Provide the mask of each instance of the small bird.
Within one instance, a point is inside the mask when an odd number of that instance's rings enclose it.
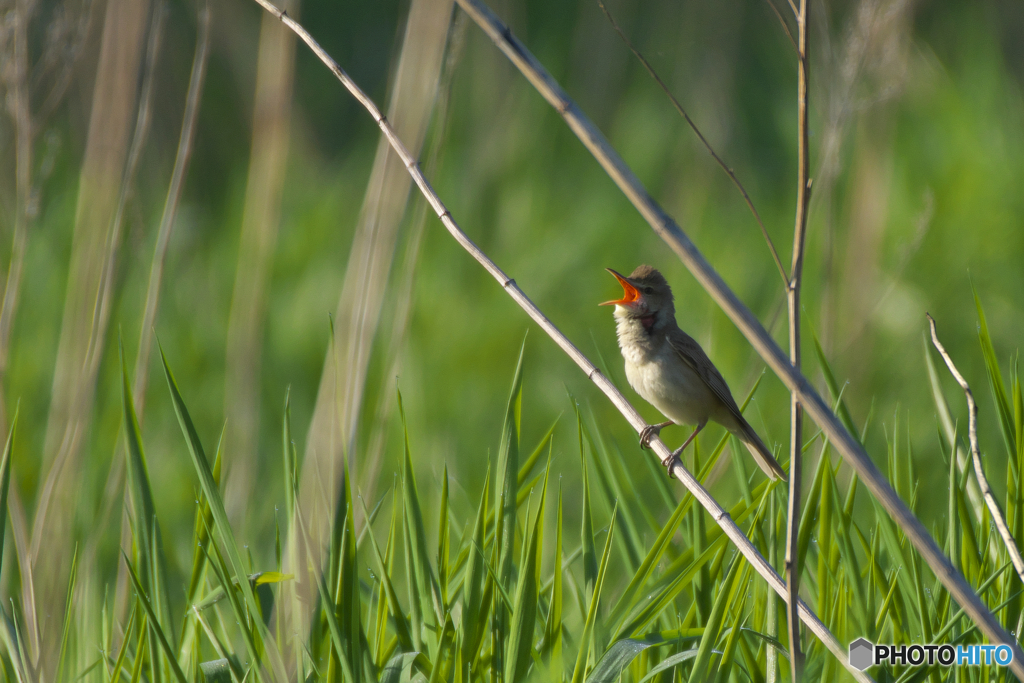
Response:
[[[697,427],[687,440],[663,462],[670,472],[678,457],[710,420],[720,424],[742,441],[765,474],[772,479],[785,478],[785,472],[740,411],[723,377],[697,342],[678,327],[676,322],[673,295],[667,282],[659,271],[647,265],[641,265],[627,278],[609,268],[624,289],[624,298],[600,304],[614,306],[618,340],[625,363],[626,376],[632,388],[668,418],[664,423],[647,426],[640,434],[641,445],[648,448],[650,439],[671,424],[693,424]]]

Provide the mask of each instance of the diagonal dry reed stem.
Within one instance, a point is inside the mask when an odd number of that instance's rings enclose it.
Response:
[[[513,279],[508,277],[461,229],[423,174],[416,159],[412,157],[376,105],[348,76],[320,46],[304,28],[267,0],[255,1],[278,18],[301,38],[371,115],[452,237],[497,280],[509,295],[556,343],[604,393],[638,433],[648,425],[643,418],[610,381],[539,309],[523,292]],[[683,465],[677,461],[671,470],[706,510],[753,567],[778,594],[785,596],[785,583],[735,523],[730,516]],[[846,662],[847,651],[802,600],[799,606],[801,617],[808,627],[841,662]],[[649,444],[660,459],[666,460],[672,452],[656,435]],[[870,677],[850,667],[850,672],[857,681],[871,681]]]
[[[678,225],[651,196],[633,172],[613,149],[604,136],[584,114],[540,63],[481,0],[457,0],[459,4],[477,23],[547,101],[552,105],[654,230],[673,250],[698,282],[729,317],[790,391],[798,397],[804,411],[815,421],[870,491],[911,541],[936,576],[991,642],[1008,644],[1014,653],[1011,670],[1024,681],[1024,651],[1006,631],[960,573],[953,567],[924,526],[902,501],[859,443],[845,428],[808,380],[792,363],[759,321],[728,286]]]
[[[781,24],[784,32],[795,50],[799,51],[796,40],[794,38],[788,24],[772,0],[765,0]]]
[[[952,374],[965,393],[969,411],[969,439],[972,455],[974,471],[986,505],[1006,548],[1015,569],[1022,582],[1024,582],[1024,561],[1008,526],[1003,513],[992,491],[982,466],[977,434],[977,406],[968,383],[956,367],[947,351],[938,339],[935,320],[929,314],[925,314],[929,322],[932,342]],[[957,445],[953,443],[954,453]]]

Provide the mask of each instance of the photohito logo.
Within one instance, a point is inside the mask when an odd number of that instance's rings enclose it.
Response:
[[[1013,650],[1007,645],[976,645],[924,644],[898,645],[874,644],[863,638],[859,638],[849,644],[849,665],[862,671],[874,665],[885,664],[907,666],[918,666],[938,664],[945,667],[966,665],[973,666],[984,664],[990,665],[1007,666],[1013,661]]]

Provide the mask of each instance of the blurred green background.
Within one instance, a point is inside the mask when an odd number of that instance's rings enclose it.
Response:
[[[980,399],[982,446],[1000,498],[1006,463],[978,343],[972,284],[984,303],[999,359],[1010,368],[1024,330],[1024,13],[1019,2],[812,2],[811,121],[812,196],[804,284],[806,371],[824,393],[810,335],[818,334],[858,424],[874,412],[866,444],[879,465],[894,437],[912,446],[922,492],[945,481],[923,352],[926,310]],[[431,181],[462,227],[578,346],[602,367],[651,422],[661,417],[627,388],[609,310],[596,307],[619,291],[605,267],[627,272],[646,262],[664,271],[676,293],[679,324],[702,343],[738,396],[744,396],[765,368],[750,346],[631,206],[561,120],[476,26],[456,12],[454,34],[421,159]],[[527,331],[523,442],[531,447],[576,396],[630,461],[644,457],[626,421],[429,214],[417,249],[422,200],[414,193],[401,222],[391,271],[371,277],[367,288],[382,293],[381,328],[373,338],[350,460],[363,497],[375,501],[389,488],[401,454],[400,422],[388,398],[401,388],[421,493],[430,506],[445,462],[452,475],[452,506],[467,520],[496,447],[518,349]],[[240,537],[257,557],[272,557],[275,509],[283,500],[280,459],[282,405],[289,386],[297,447],[303,453],[378,138],[377,125],[301,43],[296,49],[279,221],[261,298],[251,447],[225,451],[226,472],[248,469],[250,485],[234,491]],[[511,2],[491,5],[587,113],[745,303],[786,347],[784,294],[766,246],[740,195],[612,29],[596,2]],[[237,271],[253,266],[240,252],[240,229],[254,139],[254,104],[261,9],[247,0],[217,0],[212,6],[211,50],[191,164],[169,246],[155,330],[210,451],[227,417],[225,387],[229,320]],[[785,263],[789,263],[796,181],[796,54],[767,2],[611,2],[607,6],[749,191]],[[54,458],[46,443],[75,219],[105,9],[98,2],[65,97],[52,115],[39,122],[32,175],[39,211],[28,223],[24,276],[2,384],[7,416],[21,403],[13,479],[31,521]],[[71,532],[84,538],[103,520],[111,565],[119,538],[117,520],[99,515],[121,425],[118,333],[132,370],[158,225],[177,146],[195,39],[196,7],[171,1],[154,78],[153,118],[127,209],[114,269],[113,305],[96,381],[94,414],[84,433]],[[295,14],[330,54],[382,108],[388,102],[409,9],[407,3],[307,0]],[[170,557],[186,565],[195,483],[153,350],[143,434]],[[1,262],[9,263],[17,203],[14,116],[0,126]],[[770,443],[787,450],[788,394],[769,372],[751,404],[752,424]],[[555,435],[555,471],[562,476],[569,527],[577,514],[578,461],[573,420],[564,418]],[[46,49],[45,29],[64,5],[38,3],[29,35],[29,59],[37,64]],[[407,327],[393,324],[404,282],[411,282]],[[728,475],[713,488],[727,504],[738,496]],[[944,510],[921,493],[926,526]],[[964,419],[962,397],[944,376],[947,395]],[[663,434],[671,445],[688,433],[679,427]],[[336,339],[350,331],[335,319]],[[717,426],[703,441],[717,443]],[[35,109],[46,95],[32,92]]]

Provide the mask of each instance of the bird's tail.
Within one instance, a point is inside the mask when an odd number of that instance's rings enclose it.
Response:
[[[744,443],[756,462],[769,478],[786,480],[786,472],[777,461],[758,435],[750,425],[744,419],[741,429],[736,431],[735,435]]]

